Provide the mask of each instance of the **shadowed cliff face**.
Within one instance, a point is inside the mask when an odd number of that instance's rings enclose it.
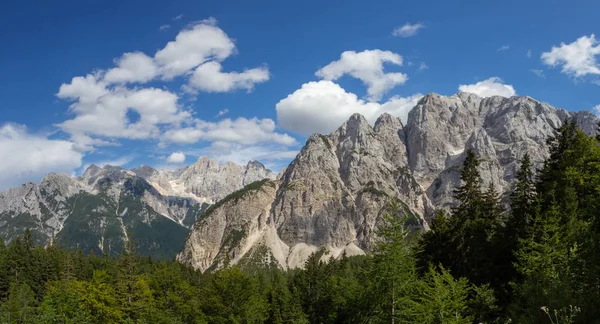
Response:
[[[222,204],[195,226],[178,259],[202,270],[218,268],[225,254],[235,263],[245,264],[250,260],[266,260],[283,268],[300,267],[309,254],[323,247],[327,251],[322,258],[339,257],[342,253],[362,254],[371,247],[380,218],[390,199],[401,200],[401,213],[417,218],[422,228],[427,229],[427,221],[436,208],[449,208],[452,204],[452,189],[460,183],[460,169],[466,149],[473,149],[482,159],[480,170],[485,186],[491,183],[501,192],[508,190],[515,175],[519,160],[527,151],[538,164],[547,156],[545,141],[566,118],[575,118],[585,132],[593,133],[598,118],[587,112],[570,113],[526,97],[498,97],[482,98],[466,92],[447,97],[433,94],[426,95],[411,111],[405,126],[398,118],[384,114],[371,126],[362,115],[355,114],[330,135],[312,134],[298,155],[270,186],[259,190],[250,190],[233,202]],[[235,234],[241,239],[226,243],[206,242],[207,232],[222,238]],[[212,252],[205,252],[208,243]]]

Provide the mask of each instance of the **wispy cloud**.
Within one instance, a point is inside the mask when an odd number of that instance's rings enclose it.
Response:
[[[532,52],[533,51],[529,50],[527,52],[527,57],[530,58],[532,57]]]
[[[163,24],[165,25],[161,25],[159,28],[159,30],[163,31],[169,29],[171,26],[168,24]]]
[[[421,62],[419,67],[418,70],[421,71],[429,69],[428,65],[426,63],[422,62]]]
[[[501,51],[505,51],[511,48],[510,47],[509,45],[504,45],[502,46],[496,50],[500,52]]]
[[[393,30],[392,35],[398,37],[404,37],[404,38],[413,36],[417,34],[419,30],[425,27],[426,26],[422,23],[418,23],[414,24],[406,23],[406,24]]]
[[[179,20],[183,18],[183,14],[180,14],[176,16],[171,20],[175,21]]]
[[[534,73],[536,75],[541,78],[545,78],[545,74],[543,70],[539,69],[530,69],[530,72]]]
[[[216,117],[220,117],[228,113],[230,111],[227,109],[222,109],[224,110],[220,110],[215,116]]]

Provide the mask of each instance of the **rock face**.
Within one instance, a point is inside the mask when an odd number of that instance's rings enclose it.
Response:
[[[133,170],[137,175],[144,178],[150,183],[160,192],[167,195],[186,197],[190,197],[202,202],[213,203],[223,198],[230,193],[243,187],[253,182],[267,178],[272,180],[276,176],[261,163],[257,161],[250,161],[246,166],[241,166],[231,162],[220,164],[215,160],[205,157],[200,157],[195,163],[187,167],[173,171],[167,170],[156,170],[146,166],[141,167]]]
[[[543,143],[566,118],[574,118],[583,130],[591,134],[596,130],[597,118],[589,112],[572,113],[552,107],[528,97],[497,97],[483,98],[467,93],[459,93],[449,97],[429,93],[410,111],[406,126],[397,118],[384,113],[372,127],[362,116],[355,114],[330,135],[313,134],[291,164],[273,181],[256,184],[228,197],[207,211],[195,225],[178,259],[203,271],[220,267],[226,257],[234,263],[267,262],[286,269],[301,266],[310,253],[325,248],[324,258],[337,257],[344,252],[349,255],[362,254],[372,246],[376,229],[390,198],[398,198],[401,202],[401,211],[426,230],[429,218],[437,208],[449,208],[452,204],[452,189],[460,183],[460,169],[467,149],[472,149],[481,157],[480,171],[485,185],[492,184],[501,192],[506,192],[514,179],[519,160],[528,151],[534,162],[541,163],[548,153]]]
[[[112,166],[98,167],[92,164],[79,179],[63,174],[49,174],[38,184],[29,183],[0,192],[0,236],[8,242],[29,228],[36,242],[45,245],[55,239],[56,243],[69,248],[79,248],[86,252],[118,254],[130,236],[141,254],[162,258],[173,258],[182,248],[191,227],[211,203],[252,181],[265,178],[275,178],[260,162],[250,162],[245,167],[229,163],[220,166],[216,161],[202,157],[194,165],[176,171],[158,170],[145,166],[130,171]]]

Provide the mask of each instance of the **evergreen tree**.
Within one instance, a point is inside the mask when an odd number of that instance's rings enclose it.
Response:
[[[532,221],[535,216],[537,206],[536,201],[537,194],[536,189],[535,180],[531,158],[527,152],[520,161],[520,167],[516,174],[516,181],[514,189],[511,195],[511,212],[507,223],[507,227],[510,231],[507,236],[507,238],[515,249],[517,241],[528,236],[527,230]]]
[[[15,281],[10,284],[8,299],[2,306],[2,313],[3,322],[10,324],[15,323],[29,323],[34,316],[35,306],[35,295],[31,288],[26,284]]]
[[[366,298],[370,306],[366,316],[373,321],[382,322],[400,323],[412,319],[414,315],[414,300],[419,280],[417,270],[416,259],[413,253],[414,235],[406,226],[406,217],[400,216],[400,210],[396,202],[392,202],[387,212],[383,214],[378,231],[378,240],[374,249],[373,266],[370,274],[371,280],[371,286]]]

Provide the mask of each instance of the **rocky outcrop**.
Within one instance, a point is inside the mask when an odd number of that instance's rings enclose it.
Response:
[[[535,163],[541,163],[548,153],[544,143],[567,118],[573,118],[585,132],[594,133],[598,119],[589,112],[570,112],[552,107],[528,97],[496,97],[484,98],[467,92],[448,97],[428,93],[410,112],[405,126],[398,118],[383,114],[373,126],[357,113],[330,135],[313,134],[297,156],[270,186],[248,191],[237,200],[219,204],[195,225],[178,259],[203,271],[219,267],[224,259],[243,264],[251,260],[268,260],[285,269],[301,266],[310,253],[324,248],[324,258],[337,257],[342,253],[357,254],[365,253],[373,244],[377,227],[389,201],[396,198],[401,202],[401,212],[415,220],[422,228],[427,229],[427,221],[436,208],[448,208],[453,204],[452,191],[460,182],[460,169],[467,149],[473,149],[481,158],[480,171],[485,185],[493,184],[500,192],[506,192],[514,179],[519,159],[528,151]],[[231,236],[242,237],[234,241],[222,239]]]

